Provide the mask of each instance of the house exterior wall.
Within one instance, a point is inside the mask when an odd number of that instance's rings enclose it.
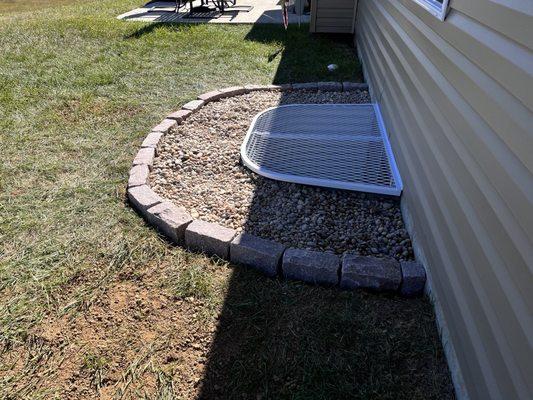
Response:
[[[452,0],[447,18],[442,23],[412,0],[360,0],[356,24],[356,42],[373,98],[380,104],[405,186],[402,201],[411,221],[412,233],[428,269],[432,293],[439,305],[449,336],[449,343],[456,358],[470,399],[533,399],[533,20],[533,0]]]
[[[317,33],[354,33],[355,11],[358,0],[311,0],[311,14],[310,31]]]

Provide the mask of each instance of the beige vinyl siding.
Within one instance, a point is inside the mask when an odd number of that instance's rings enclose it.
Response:
[[[357,0],[311,0],[311,18],[310,31],[318,33],[354,33],[354,17]]]
[[[533,399],[533,129],[533,1],[503,0],[453,0],[446,21],[440,22],[412,0],[360,0],[356,23],[356,42],[373,95],[380,104],[405,186],[402,200],[413,220],[413,233],[427,260],[433,290],[442,307],[443,312],[469,394],[472,399]]]

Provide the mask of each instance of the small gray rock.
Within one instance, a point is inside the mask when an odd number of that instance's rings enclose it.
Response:
[[[302,281],[316,284],[337,285],[339,277],[338,276],[340,259],[336,255],[317,251],[303,250],[291,248],[286,250],[283,256],[282,268],[283,276],[288,279]]]
[[[185,244],[189,249],[199,251],[209,255],[215,255],[226,260],[229,259],[229,249],[230,243],[236,234],[235,230],[223,227],[215,223],[212,223],[199,220],[196,220],[189,224],[185,232]]]
[[[342,264],[340,286],[345,289],[363,288],[381,291],[394,291],[398,290],[401,280],[400,264],[395,260],[390,258],[381,258],[360,256],[355,254],[345,253],[343,257]]]
[[[419,295],[423,292],[426,280],[426,275],[424,267],[419,263],[415,261],[403,261],[399,264],[401,265],[402,283],[401,281],[400,292],[402,296],[411,297]]]
[[[285,247],[279,243],[261,238],[247,233],[242,233],[236,237],[231,243],[230,248],[230,259],[232,263],[243,265],[260,270],[268,276],[273,277],[277,275],[279,264]]]
[[[193,221],[192,217],[188,214],[184,208],[176,206],[170,202],[165,201],[148,209],[146,213],[146,218],[149,223],[153,225],[176,244],[183,244],[186,227]]]

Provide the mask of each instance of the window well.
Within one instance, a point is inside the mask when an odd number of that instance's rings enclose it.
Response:
[[[379,109],[378,104],[290,104],[268,109],[260,113],[254,118],[241,147],[241,157],[244,164],[258,174],[276,180],[341,189],[399,196],[403,187]]]

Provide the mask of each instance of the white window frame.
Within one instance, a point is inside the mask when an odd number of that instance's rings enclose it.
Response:
[[[413,0],[418,4],[440,20],[444,21],[448,10],[449,0],[443,0],[442,4],[437,1],[433,0]]]

